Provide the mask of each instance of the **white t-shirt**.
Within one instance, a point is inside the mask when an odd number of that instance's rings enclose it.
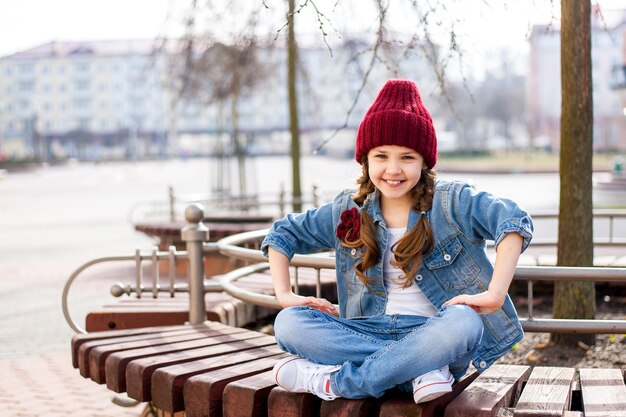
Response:
[[[401,238],[406,231],[406,228],[390,228],[388,231],[388,245],[385,250],[383,268],[383,273],[384,283],[388,297],[385,314],[390,315],[396,314],[409,315],[416,315],[430,317],[438,312],[414,281],[406,288],[402,288],[402,278],[404,274],[401,269],[395,268],[391,265],[391,261],[394,255],[391,251],[391,246]]]

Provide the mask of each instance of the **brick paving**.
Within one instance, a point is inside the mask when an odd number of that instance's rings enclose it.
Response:
[[[112,401],[116,395],[104,386],[85,379],[71,365],[69,349],[62,351],[32,355],[19,359],[0,361],[0,417],[35,417],[39,416],[54,417],[96,417],[117,416],[122,417],[139,416],[144,407],[141,403],[128,408],[116,405]],[[122,400],[129,401],[128,397],[117,395]]]
[[[115,397],[123,403],[132,402],[125,395],[115,394],[103,386],[83,378],[71,364],[70,341],[73,333],[63,318],[61,300],[63,276],[67,277],[68,273],[64,272],[58,275],[52,272],[53,278],[46,282],[23,279],[5,280],[0,287],[0,395],[0,417],[35,417],[39,416],[54,417],[113,417],[140,416],[146,404],[136,404],[132,407],[122,407],[112,402]],[[77,285],[77,293],[71,305],[75,318],[83,318],[85,312],[98,305],[104,297],[108,297],[107,290],[118,277],[126,275],[126,271],[117,269],[115,273],[95,274],[87,285]],[[27,267],[21,267],[12,271],[14,277],[20,277]]]

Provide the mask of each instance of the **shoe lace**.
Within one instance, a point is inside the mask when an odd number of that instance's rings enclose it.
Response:
[[[339,367],[336,367],[329,371],[330,368],[327,366],[315,366],[313,370],[311,371],[310,376],[306,382],[307,391],[311,392],[317,395],[320,394],[323,396],[329,395],[323,389],[324,385],[323,383],[326,375],[327,376]]]

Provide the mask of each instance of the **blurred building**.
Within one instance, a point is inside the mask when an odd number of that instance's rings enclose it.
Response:
[[[594,113],[594,150],[601,151],[626,150],[626,120],[625,105],[615,87],[616,70],[623,67],[626,63],[626,10],[619,12],[619,19],[610,24],[594,9],[592,19],[592,70]],[[531,50],[527,103],[528,125],[530,137],[535,146],[546,147],[555,151],[559,149],[560,139],[561,92],[560,37],[558,28],[541,25],[533,27],[530,40]]]
[[[180,43],[157,44],[153,41],[53,42],[0,58],[0,156],[16,158],[36,157],[43,160],[72,157],[91,160],[174,156],[190,154],[205,154],[230,146],[231,114],[227,104],[208,101],[200,95],[180,99],[177,92],[181,82],[176,75],[181,69]],[[299,49],[301,72],[298,80],[300,127],[303,133],[304,149],[316,147],[337,128],[348,125],[324,150],[341,154],[352,154],[354,129],[385,79],[393,76],[384,64],[377,66],[348,119],[346,115],[361,84],[366,65],[365,57],[354,58],[355,42],[346,42],[330,51],[325,46]],[[250,152],[261,153],[287,152],[289,143],[285,53],[284,48],[268,48],[261,53],[273,70],[254,90],[243,96],[238,105],[240,131]],[[419,83],[428,105],[428,94],[435,95],[436,80],[424,61],[414,54],[402,59],[399,74],[414,79]]]
[[[87,158],[116,157],[102,153],[121,152],[127,154],[121,156],[132,157],[140,151],[137,147],[163,143],[167,130],[168,115],[172,100],[165,85],[167,61],[164,54],[153,54],[154,50],[151,42],[138,41],[110,42],[52,42],[0,59],[0,148],[3,153],[18,157],[40,156],[44,160],[53,155],[64,156],[82,156]]]

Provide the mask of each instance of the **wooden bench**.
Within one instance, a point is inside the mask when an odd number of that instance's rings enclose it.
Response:
[[[511,365],[494,365],[482,374],[471,374],[456,384],[452,392],[434,401],[419,405],[414,404],[408,393],[392,392],[379,399],[322,401],[313,395],[290,393],[276,386],[271,370],[275,362],[284,355],[276,345],[272,336],[215,322],[206,322],[200,325],[167,326],[91,333],[75,336],[72,341],[72,362],[82,375],[117,392],[125,392],[137,401],[150,401],[162,416],[183,416],[191,417],[208,416],[242,417],[247,416],[427,416],[457,417],[476,416],[519,417],[528,416],[611,417],[626,416],[626,390],[623,373],[618,369],[581,369],[550,367],[534,367]]]

